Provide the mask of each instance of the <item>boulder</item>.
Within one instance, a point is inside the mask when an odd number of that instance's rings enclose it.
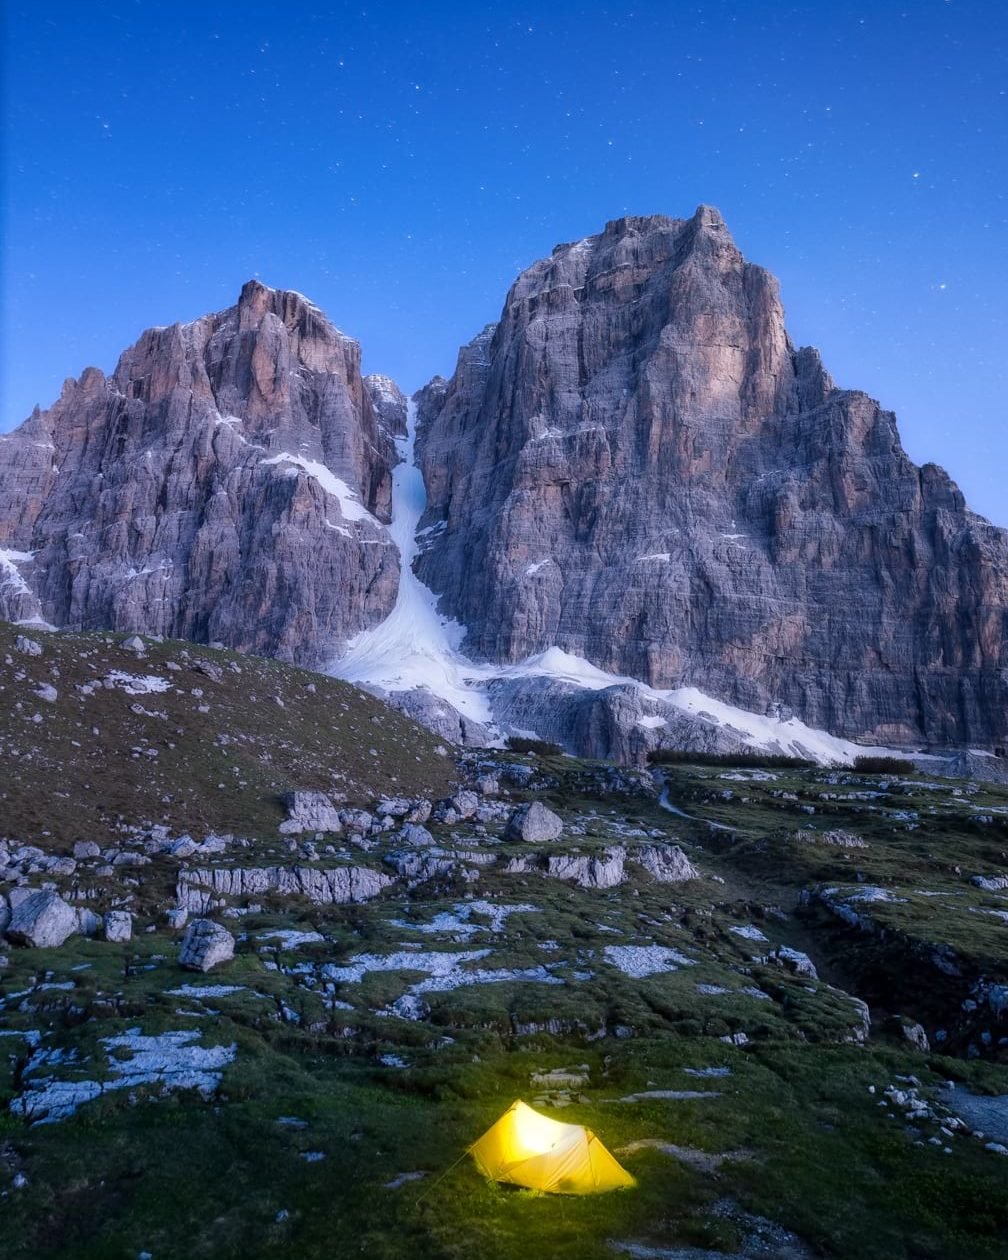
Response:
[[[561,835],[563,828],[562,819],[537,800],[520,807],[510,816],[505,832],[506,839],[535,843],[555,840]]]
[[[288,815],[286,820],[281,824],[279,829],[282,834],[294,834],[322,832],[337,833],[342,830],[339,811],[327,794],[320,791],[294,791],[284,794],[282,800]]]
[[[205,972],[218,965],[232,959],[234,954],[235,938],[226,929],[210,920],[201,918],[193,920],[187,928],[180,947],[179,960],[180,965],[185,968]]]
[[[678,845],[666,844],[639,846],[629,854],[629,859],[643,868],[657,881],[663,883],[680,883],[699,878],[700,874]]]
[[[49,948],[61,946],[68,938],[79,930],[78,912],[54,892],[45,890],[30,893],[15,906],[5,933],[14,942],[37,948]]]
[[[366,867],[322,867],[297,865],[291,866],[196,868],[181,870],[175,891],[177,906],[192,913],[203,913],[222,898],[244,899],[273,894],[284,897],[304,897],[316,905],[359,903],[375,897],[393,881],[390,877]]]
[[[37,657],[42,654],[42,647],[38,642],[20,634],[15,641],[15,650],[29,656]]]
[[[83,860],[101,857],[101,851],[100,847],[95,841],[76,841],[73,847],[73,857],[77,860]]]
[[[129,912],[112,910],[107,912],[104,917],[104,928],[106,941],[117,943],[130,942],[132,935],[132,916]]]
[[[435,842],[432,834],[424,826],[417,824],[405,824],[398,833],[398,840],[412,848],[423,848],[433,846]]]

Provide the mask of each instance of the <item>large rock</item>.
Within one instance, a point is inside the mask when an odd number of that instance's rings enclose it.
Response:
[[[699,878],[700,874],[678,845],[658,844],[640,846],[629,853],[629,859],[644,868],[653,879],[662,883],[680,883]]]
[[[508,821],[505,833],[507,839],[536,843],[555,840],[561,835],[563,828],[562,819],[537,800],[516,809]]]
[[[894,417],[863,393],[836,389],[814,349],[795,349],[786,334],[776,281],[740,255],[717,211],[702,205],[690,219],[624,217],[526,269],[508,294],[500,320],[461,351],[452,381],[435,380],[420,396],[418,449],[428,495],[417,574],[440,598],[440,610],[468,627],[463,649],[476,658],[511,664],[556,646],[612,673],[665,689],[689,685],[757,714],[792,711],[811,726],[879,741],[987,747],[1008,742],[1008,534],[968,511],[957,487],[936,465],[914,466],[900,447]],[[618,744],[638,737],[615,731]]]
[[[234,954],[235,938],[223,927],[207,919],[195,919],[188,925],[180,947],[179,964],[184,968],[206,972],[215,966],[232,959]]]
[[[285,794],[282,799],[288,815],[286,820],[280,824],[279,831],[284,834],[293,834],[322,832],[339,833],[342,829],[338,808],[326,793],[319,791],[294,791]]]
[[[0,445],[0,545],[12,559],[0,585],[0,616],[13,620],[37,617],[68,628],[96,627],[206,641],[314,665],[332,658],[349,637],[381,620],[392,609],[398,582],[398,554],[385,529],[390,513],[391,470],[396,460],[392,414],[381,402],[383,421],[360,374],[360,348],[304,297],[249,281],[233,307],[190,323],[149,330],[122,357],[110,378],[92,367],[68,382],[51,410],[35,413]]]
[[[58,947],[79,930],[78,912],[54,892],[44,890],[34,892],[20,900],[14,906],[6,932],[7,937],[14,942],[38,948]]]

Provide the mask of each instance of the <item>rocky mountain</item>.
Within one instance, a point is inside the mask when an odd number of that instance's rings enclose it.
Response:
[[[894,416],[861,392],[836,388],[813,348],[796,349],[788,337],[775,278],[742,257],[717,211],[701,206],[691,219],[628,217],[609,223],[601,234],[558,248],[518,276],[499,319],[462,350],[451,382],[437,378],[421,393],[418,451],[428,495],[417,574],[440,598],[441,611],[468,627],[462,649],[476,660],[516,663],[555,646],[613,674],[665,689],[691,686],[750,711],[800,719],[838,735],[893,744],[994,745],[1008,740],[1008,534],[969,511],[958,488],[936,465],[914,466],[901,448]]]
[[[191,323],[149,330],[122,357],[110,378],[93,367],[66,383],[55,405],[0,441],[0,615],[15,621],[36,619],[63,627],[141,631],[229,646],[315,665],[351,635],[385,617],[395,601],[399,557],[388,536],[393,439],[405,416],[404,399],[386,378],[361,379],[359,345],[333,326],[304,296],[249,281],[235,306]]]
[[[18,622],[168,635],[326,668],[381,695],[452,742],[484,743],[495,732],[533,733],[584,754],[640,764],[656,747],[728,752],[747,747],[851,763],[861,744],[996,751],[1008,745],[1008,534],[969,511],[959,490],[938,466],[916,467],[902,451],[893,415],[861,392],[837,389],[814,350],[790,343],[775,279],[740,255],[717,211],[701,206],[691,219],[625,218],[529,267],[512,286],[501,317],[461,350],[453,379],[435,378],[410,404],[388,377],[360,377],[360,349],[303,296],[248,282],[234,307],[188,324],[147,331],[107,378],[94,368],[67,383],[58,402],[0,440],[0,616]]]

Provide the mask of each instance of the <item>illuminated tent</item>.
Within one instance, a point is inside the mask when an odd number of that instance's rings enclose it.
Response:
[[[540,1114],[520,1101],[516,1101],[494,1125],[469,1148],[480,1170],[490,1179],[554,1193],[589,1194],[633,1186],[636,1181],[615,1159],[593,1132],[580,1125],[559,1122]]]

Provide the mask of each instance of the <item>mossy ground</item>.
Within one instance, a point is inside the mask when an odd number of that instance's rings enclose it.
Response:
[[[940,1127],[880,1104],[885,1086],[913,1074],[929,1098],[949,1078],[989,1094],[1008,1094],[1005,1064],[913,1050],[876,1020],[866,1046],[847,1042],[859,1022],[848,992],[884,983],[888,1009],[924,1019],[955,1008],[973,975],[1005,979],[1006,925],[982,910],[1006,908],[1005,899],[972,887],[969,876],[1006,869],[1008,791],[782,767],[766,778],[688,763],[664,768],[673,815],[653,799],[594,791],[591,764],[499,753],[487,757],[534,766],[542,784],[534,794],[563,814],[567,830],[555,850],[588,853],[660,838],[679,842],[705,877],[685,884],[659,885],[634,865],[619,888],[592,890],[487,864],[474,886],[460,878],[407,890],[401,883],[365,906],[323,907],[273,899],[228,925],[242,935],[234,961],[206,978],[181,971],[157,901],[172,887],[176,867],[165,857],[131,871],[135,939],[122,946],[74,937],[58,950],[13,950],[0,979],[0,1031],[41,1034],[45,1048],[77,1052],[59,1076],[105,1081],[115,1073],[100,1040],[126,1031],[196,1030],[202,1046],[236,1045],[214,1099],[149,1086],[106,1093],[58,1124],[29,1126],[6,1107],[21,1089],[29,1045],[17,1035],[0,1040],[0,1253],[6,1260],[229,1257],[517,1258],[612,1256],[610,1241],[745,1254],[745,1212],[769,1219],[802,1240],[802,1255],[873,1260],[995,1260],[1008,1238],[1008,1163],[970,1135],[940,1136]],[[198,831],[191,805],[202,793],[214,801],[213,827],[251,838],[239,861],[276,860],[276,793],[284,787],[355,783],[360,802],[397,786],[367,775],[373,729],[395,750],[424,737],[341,686],[282,669],[285,721],[309,678],[317,684],[295,726],[248,757],[231,816],[218,805],[217,762],[201,771],[198,743],[174,770],[187,787],[170,825]],[[584,1199],[545,1196],[486,1183],[463,1152],[516,1097],[534,1099],[533,1072],[586,1063],[589,1080],[555,1116],[588,1124],[614,1152],[649,1139],[725,1158],[713,1172],[648,1146],[619,1155],[639,1182],[634,1190]],[[76,819],[61,797],[31,801],[88,714],[68,706],[60,730],[40,738],[25,786],[7,785],[8,832],[55,851],[117,814],[161,820],[130,755],[118,786],[114,760],[103,763],[101,807]],[[431,1013],[420,1021],[394,1017],[388,1005],[430,974],[420,965],[326,986],[324,969],[368,953],[489,950],[475,967],[547,970],[560,984],[517,979],[422,993]],[[877,884],[903,899],[868,906],[882,930],[865,935],[798,901],[804,888]],[[445,792],[452,771],[430,741],[394,770],[399,790]],[[606,945],[666,946],[693,962],[635,980],[611,963]],[[513,858],[538,850],[465,825],[431,827],[439,844]],[[242,689],[229,694],[228,727],[254,735],[265,684],[250,681],[259,664],[240,660]],[[822,977],[814,982],[762,961],[773,945],[809,951]],[[965,973],[947,984],[913,951],[939,943],[953,947]],[[486,914],[459,915],[473,896],[497,905],[529,904],[494,931]],[[325,939],[288,950],[263,938],[270,928],[317,930]],[[84,645],[99,670],[124,667],[121,647],[101,637]],[[857,832],[866,849],[837,848],[796,834],[833,828]],[[666,1090],[713,1093],[715,1097],[619,1100]],[[230,995],[172,994],[202,984],[240,986]],[[297,760],[297,741],[318,722],[318,749]],[[377,867],[396,840],[384,838],[359,859]],[[325,727],[337,702],[357,723]],[[45,654],[18,667],[51,665],[55,650],[44,635]],[[427,932],[437,914],[452,914],[459,926]],[[20,719],[9,716],[5,740],[24,741]],[[686,1069],[730,1068],[730,1075],[698,1077]],[[761,943],[731,930],[754,927],[768,939]],[[177,654],[181,645],[150,645],[148,653]],[[321,745],[335,731],[339,755]],[[744,1032],[744,1047],[720,1040]]]
[[[372,801],[378,794],[443,795],[455,773],[452,759],[438,752],[438,738],[355,687],[284,663],[181,642],[146,639],[142,657],[122,646],[130,635],[47,633],[0,623],[0,752],[6,772],[0,788],[0,833],[67,851],[76,839],[93,839],[106,846],[124,824],[162,823],[177,832],[231,832],[250,837],[272,837],[283,816],[279,794],[301,786],[325,790],[355,805]],[[170,689],[141,695],[100,685],[111,672],[162,678]],[[42,646],[41,656],[28,656],[13,648],[22,633]],[[35,692],[45,683],[56,688],[56,702],[41,700]],[[91,695],[79,690],[98,683]],[[208,661],[212,674],[198,667]]]

